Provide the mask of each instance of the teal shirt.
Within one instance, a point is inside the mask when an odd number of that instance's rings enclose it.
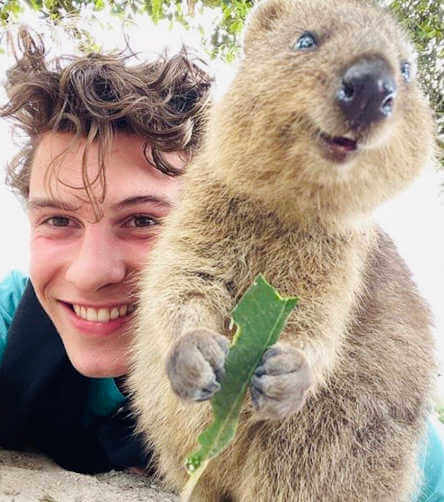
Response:
[[[6,345],[8,332],[10,326],[16,309],[19,303],[27,283],[27,278],[17,271],[14,271],[0,282],[0,361],[3,356],[4,350]]]
[[[420,493],[414,502],[444,502],[444,435],[440,425],[429,421],[427,437],[425,444],[424,453],[419,460],[420,466],[424,473],[424,481]],[[19,272],[11,272],[0,284],[0,362],[6,345],[8,331],[16,309],[24,291],[28,279]],[[89,394],[84,417],[87,421],[92,420],[96,417],[109,415],[119,407],[125,399],[118,389],[113,379],[109,378],[91,379]]]
[[[417,502],[444,502],[444,426],[438,423],[436,425],[429,421],[428,431],[425,448],[425,454],[421,456],[420,465],[424,473],[424,481]]]

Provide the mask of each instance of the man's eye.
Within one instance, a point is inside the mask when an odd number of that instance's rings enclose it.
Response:
[[[153,218],[149,216],[143,215],[138,215],[131,218],[127,221],[126,226],[134,228],[145,228],[151,226],[157,225],[159,222]]]
[[[45,224],[55,227],[65,227],[70,226],[71,221],[70,218],[62,216],[55,216],[49,218],[44,221]]]

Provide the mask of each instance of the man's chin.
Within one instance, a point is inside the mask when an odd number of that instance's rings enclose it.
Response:
[[[126,366],[112,362],[107,363],[103,361],[98,365],[96,360],[85,360],[82,358],[78,358],[72,357],[68,352],[68,358],[70,359],[71,363],[78,373],[88,378],[117,378],[127,374],[127,370]]]

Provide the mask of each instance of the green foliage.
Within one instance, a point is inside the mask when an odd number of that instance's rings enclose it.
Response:
[[[444,406],[438,406],[436,411],[437,411],[440,422],[444,424]]]
[[[193,489],[204,470],[209,460],[217,455],[225,449],[234,437],[238,423],[240,410],[251,379],[266,349],[277,341],[284,326],[287,318],[297,303],[297,298],[281,298],[274,288],[267,283],[262,276],[258,276],[251,287],[247,291],[233,311],[232,317],[237,326],[237,330],[231,347],[225,363],[226,374],[222,382],[220,391],[215,394],[211,401],[214,416],[214,420],[210,425],[198,438],[200,449],[187,458],[186,467],[191,476],[182,494],[182,501],[189,500]]]
[[[109,5],[113,14],[125,20],[132,20],[136,14],[147,14],[156,22],[167,18],[171,26],[179,22],[188,29],[191,25],[190,20],[197,13],[201,13],[207,8],[220,14],[220,22],[213,26],[210,34],[205,26],[198,26],[205,46],[212,57],[217,57],[230,61],[234,59],[239,49],[240,35],[247,15],[255,0],[176,0],[1,0],[0,5],[0,23],[5,25],[11,20],[18,20],[25,6],[38,12],[42,17],[56,21],[73,14],[79,14],[86,6],[98,13]],[[388,5],[401,22],[411,33],[421,55],[420,62],[423,69],[421,78],[439,118],[443,119],[442,64],[444,54],[443,41],[444,33],[441,2],[434,0],[391,0]],[[387,0],[379,0],[382,4],[387,4]]]
[[[0,7],[0,19],[3,25],[9,20],[18,16],[21,12],[21,8],[19,0],[5,0],[4,5]]]
[[[221,20],[211,34],[205,33],[206,27],[202,25],[198,27],[205,42],[204,44],[212,57],[220,57],[228,61],[234,59],[239,47],[239,36],[248,12],[253,4],[253,0],[208,0],[204,1],[188,0],[184,2],[180,0],[3,0],[0,4],[0,23],[4,26],[9,22],[18,20],[26,7],[38,12],[40,16],[55,22],[59,21],[67,16],[78,15],[87,7],[98,13],[106,7],[110,8],[111,13],[127,21],[134,19],[135,15],[146,14],[156,23],[164,19],[169,20],[171,27],[176,23],[180,23],[186,28],[190,28],[190,18],[197,13],[202,13],[206,8],[219,11],[221,15]]]
[[[419,53],[418,64],[420,71],[419,77],[428,95],[437,116],[439,140],[443,143],[444,139],[444,104],[443,89],[444,81],[443,77],[444,45],[443,3],[436,0],[392,0],[389,7],[400,22],[411,35]]]
[[[246,17],[254,2],[251,0],[235,0],[231,2],[220,0],[219,1],[205,2],[211,5],[212,8],[217,8],[221,10],[222,14],[221,22],[216,27],[211,39],[211,53],[212,57],[222,57],[229,62],[233,60],[236,56],[240,46],[240,34],[243,28]]]

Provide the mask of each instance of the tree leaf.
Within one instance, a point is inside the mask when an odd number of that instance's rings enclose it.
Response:
[[[157,24],[160,19],[161,19],[162,9],[162,0],[152,0],[152,16],[153,22]]]
[[[205,431],[197,438],[201,448],[186,459],[186,468],[191,476],[182,493],[182,501],[188,500],[199,478],[205,469],[209,460],[219,454],[229,445],[235,434],[238,423],[240,410],[250,381],[266,349],[276,343],[290,313],[298,302],[297,298],[281,298],[277,291],[267,283],[263,276],[259,275],[233,310],[232,317],[238,327],[225,363],[226,374],[221,383],[221,388],[211,400],[214,417],[213,421]]]

